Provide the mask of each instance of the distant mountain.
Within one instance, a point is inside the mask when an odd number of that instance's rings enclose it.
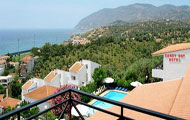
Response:
[[[92,14],[82,19],[74,28],[84,30],[96,28],[103,26],[105,26],[111,24],[116,21],[125,22],[130,22],[128,23],[135,22],[152,21],[164,19],[175,20],[179,20],[190,19],[190,7],[188,6],[181,6],[165,5],[157,7],[150,4],[132,4],[134,5],[122,6],[117,8],[111,9],[106,8]]]

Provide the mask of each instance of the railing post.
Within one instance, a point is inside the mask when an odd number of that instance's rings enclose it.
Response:
[[[18,120],[20,120],[20,112],[18,112],[17,115]]]
[[[121,115],[120,120],[124,119],[123,118],[123,106],[121,106]]]
[[[69,114],[69,119],[71,120],[71,115],[72,103],[71,94],[71,90],[69,90],[69,100],[70,108],[69,112],[70,116]]]

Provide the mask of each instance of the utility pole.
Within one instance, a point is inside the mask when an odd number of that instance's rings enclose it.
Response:
[[[56,45],[57,43],[57,36],[56,38]]]
[[[36,35],[34,33],[34,46],[35,48],[35,43]]]
[[[19,59],[20,61],[20,57],[19,44],[20,40],[21,39],[17,38],[18,44],[18,51]]]

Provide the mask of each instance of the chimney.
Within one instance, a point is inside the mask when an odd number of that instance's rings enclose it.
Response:
[[[6,90],[6,97],[8,97],[8,87]]]
[[[82,59],[80,59],[80,63],[82,66]]]

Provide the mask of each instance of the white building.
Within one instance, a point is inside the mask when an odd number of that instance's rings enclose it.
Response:
[[[5,60],[5,61],[11,57],[6,55],[4,56],[0,56],[0,60]]]
[[[24,76],[25,77],[33,70],[34,66],[34,58],[33,58],[30,56],[25,56],[25,57],[21,59],[21,76]]]
[[[183,77],[184,77],[185,73],[187,69],[188,64],[190,64],[190,43],[180,43],[182,44],[171,45],[156,52],[155,52],[151,55],[156,56],[162,55],[163,57],[163,69],[153,69],[152,72],[152,76],[156,78],[161,78],[164,80],[162,81],[170,80],[174,80],[179,79]]]
[[[94,71],[94,69],[99,67],[101,66],[97,63],[87,60],[81,60],[72,65],[70,69],[69,68],[69,73],[68,71],[64,71],[57,69],[53,71],[50,72],[44,79],[44,80],[36,78],[31,79],[25,83],[22,87],[22,100],[26,100],[27,101],[32,102],[38,99],[30,95],[31,93],[32,95],[35,90],[35,94],[44,94],[41,92],[49,91],[45,89],[39,89],[45,86],[51,86],[47,88],[52,88],[52,90],[58,88],[63,85],[70,84],[74,86],[76,87],[74,88],[79,88],[93,81],[92,75]],[[40,96],[40,99],[47,97],[42,95],[43,97],[41,98]],[[46,106],[49,106],[49,104],[47,101]],[[40,107],[41,111],[43,108],[44,107]],[[43,90],[45,91],[42,91]]]
[[[13,77],[9,75],[10,76],[0,76],[0,84],[4,86],[7,86],[12,82],[13,78]]]
[[[40,87],[44,85],[45,85],[45,81],[41,79],[35,78],[33,78],[29,80],[22,86],[22,94],[21,92],[22,96],[22,100],[24,100],[25,99],[24,94],[25,94],[32,91],[32,90],[36,90],[35,89]]]
[[[11,57],[9,56],[0,56],[0,75],[3,73],[6,66],[6,60]]]
[[[0,74],[1,76],[4,71],[4,68],[0,68]]]
[[[0,68],[5,68],[6,66],[6,60],[0,60]]]
[[[47,85],[43,85],[43,86],[36,89],[32,91],[25,94],[24,95],[25,99],[23,99],[31,103],[37,101],[35,100],[39,100],[42,99],[51,95],[56,91],[56,87],[51,86]],[[41,112],[42,111],[46,109],[45,107],[46,105],[48,109],[50,106],[50,101],[46,101],[39,105],[38,106]]]

